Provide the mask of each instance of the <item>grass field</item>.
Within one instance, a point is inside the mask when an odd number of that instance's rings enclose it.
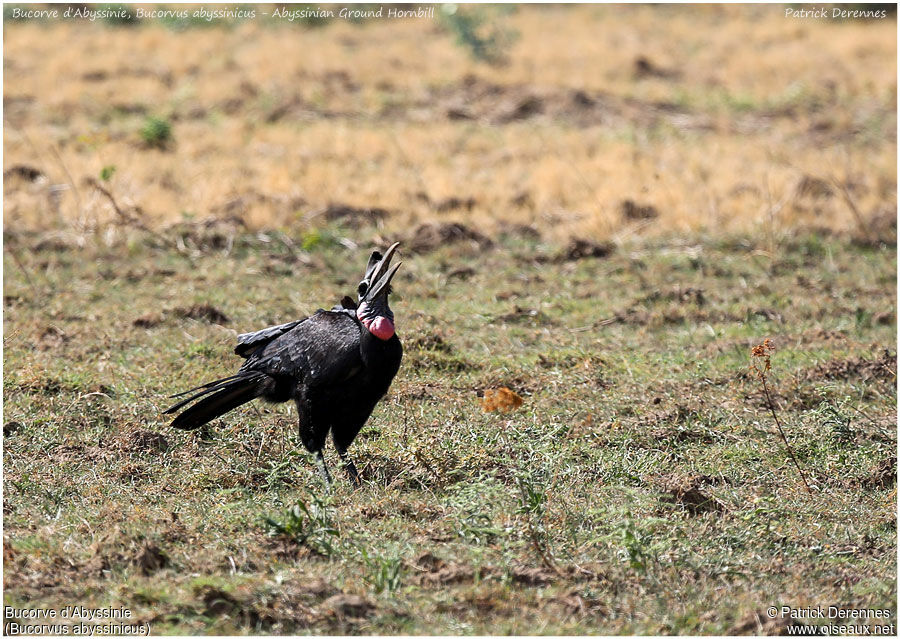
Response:
[[[506,64],[479,62],[450,33],[465,23],[373,20],[358,25],[336,20],[316,28],[259,21],[217,27],[4,22],[4,604],[21,608],[126,608],[155,634],[785,634],[792,620],[765,614],[770,606],[886,609],[896,625],[896,21],[787,21],[783,7],[489,7],[478,35],[497,28]],[[351,449],[365,483],[354,491],[342,479],[328,496],[298,438],[292,406],[249,405],[194,434],[172,431],[160,414],[171,394],[233,372],[235,334],[298,318],[353,292],[370,248],[403,241],[392,304],[406,352],[398,377]],[[766,380],[773,405],[811,489],[807,490],[779,434],[750,351],[768,337],[775,346]]]

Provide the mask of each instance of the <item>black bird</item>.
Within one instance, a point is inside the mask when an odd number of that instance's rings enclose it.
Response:
[[[376,250],[371,254],[363,280],[358,284],[359,304],[345,296],[341,304],[328,311],[321,309],[309,317],[239,336],[235,352],[246,360],[236,374],[195,388],[172,397],[199,392],[167,409],[164,414],[171,414],[198,400],[175,418],[171,425],[184,430],[193,430],[239,406],[258,397],[277,403],[295,400],[298,409],[300,437],[306,449],[314,454],[324,481],[330,486],[331,480],[322,452],[329,431],[351,481],[356,485],[361,481],[347,450],[379,401],[386,393],[399,368],[402,356],[402,345],[395,332],[394,317],[388,302],[392,279],[401,264],[388,268],[397,246],[396,242],[383,255]]]

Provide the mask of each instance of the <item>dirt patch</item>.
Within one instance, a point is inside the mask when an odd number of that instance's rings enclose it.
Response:
[[[533,226],[526,224],[505,224],[501,226],[500,233],[501,237],[512,238],[518,238],[533,242],[542,240],[542,236],[539,230]]]
[[[808,175],[804,175],[799,180],[795,187],[795,198],[802,198],[807,197],[816,199],[833,197],[834,191],[833,186],[823,179]]]
[[[721,440],[722,435],[706,425],[709,420],[704,414],[705,408],[703,400],[698,400],[698,406],[689,406],[678,403],[673,408],[666,411],[654,413],[638,420],[635,426],[635,432],[645,434],[649,439],[648,444],[657,445],[661,442],[711,444]]]
[[[466,281],[476,274],[476,271],[470,267],[460,267],[452,270],[447,273],[446,277],[448,281],[455,279]]]
[[[493,247],[493,241],[484,235],[460,223],[426,223],[417,227],[405,243],[410,251],[418,253],[428,253],[448,244],[467,243],[477,250],[482,251]]]
[[[384,456],[371,454],[364,457],[357,457],[356,462],[361,477],[366,483],[370,481],[382,486],[393,486],[399,489],[409,488],[420,489],[446,485],[453,482],[454,468],[459,464],[455,456],[444,457],[440,459],[427,459],[425,452],[417,451],[413,460],[406,462]],[[371,511],[374,518],[378,516],[377,511]]]
[[[161,313],[147,313],[133,320],[132,325],[137,328],[152,328],[168,322],[172,319],[192,319],[213,324],[227,324],[230,320],[224,313],[207,303],[202,304],[196,304],[189,307],[181,307]]]
[[[479,368],[479,366],[471,362],[460,355],[455,353],[453,348],[439,333],[431,333],[411,338],[405,343],[406,361],[408,366],[416,370],[429,369],[450,372],[463,372]]]
[[[243,219],[237,215],[226,215],[222,217],[212,217],[194,222],[179,222],[164,228],[160,237],[171,240],[179,251],[189,251],[206,252],[218,250],[230,251],[237,235],[246,230],[247,226]]]
[[[148,576],[170,565],[170,560],[167,554],[158,546],[152,542],[147,542],[141,548],[134,562],[141,570],[144,575]]]
[[[133,326],[139,328],[151,328],[159,325],[163,323],[164,319],[161,315],[154,313],[147,313],[135,319],[132,323]]]
[[[633,307],[650,303],[654,303],[662,301],[669,302],[676,302],[684,304],[691,303],[701,306],[706,305],[706,297],[703,289],[691,287],[683,288],[679,286],[665,292],[658,290],[654,291],[632,304]]]
[[[173,315],[180,318],[204,321],[215,324],[227,324],[230,320],[224,313],[207,303],[202,304],[196,304],[189,307],[178,308],[173,311]]]
[[[472,211],[477,205],[477,200],[473,197],[468,197],[464,198],[453,196],[432,204],[433,208],[436,212],[448,212],[457,210]]]
[[[534,200],[529,192],[523,191],[511,197],[509,201],[511,206],[521,208],[534,209]]]
[[[509,100],[504,101],[499,104],[492,118],[495,123],[500,124],[504,124],[520,120],[524,120],[543,113],[545,109],[545,102],[543,98],[527,93],[523,95],[512,95]]]
[[[727,632],[728,635],[753,635],[776,636],[786,634],[786,627],[791,624],[788,619],[781,617],[774,619],[771,618],[766,611],[762,610],[746,614],[731,628]]]
[[[596,615],[601,616],[605,616],[608,611],[605,605],[597,598],[586,596],[574,590],[572,590],[554,597],[547,602],[548,607],[560,609],[562,613],[568,616],[591,616]]]
[[[897,354],[885,349],[880,357],[871,359],[862,357],[829,361],[806,371],[805,378],[810,381],[859,379],[863,381],[873,379],[892,381],[896,379]]]
[[[375,610],[375,605],[369,601],[357,595],[341,593],[328,598],[321,604],[320,609],[324,613],[333,615],[340,619],[348,618],[353,619],[358,619],[370,616]]]
[[[168,451],[170,446],[168,440],[160,433],[143,430],[136,430],[128,439],[128,448],[136,452],[150,452],[163,453]]]
[[[225,615],[234,615],[242,610],[242,605],[235,597],[221,589],[211,586],[204,586],[198,593],[205,607],[204,614],[209,617],[217,617]]]
[[[897,459],[895,455],[888,458],[882,459],[871,473],[857,479],[855,483],[860,486],[867,489],[885,489],[895,485],[897,481]]]
[[[641,205],[636,203],[632,200],[624,200],[620,205],[619,210],[623,219],[627,221],[643,221],[658,218],[659,214],[658,210],[652,205]]]
[[[26,165],[14,165],[3,172],[4,192],[12,191],[23,186],[46,182],[48,177],[40,170],[34,167]]]
[[[423,335],[418,335],[404,340],[404,345],[407,352],[424,350],[448,353],[452,353],[454,349],[439,333],[431,333]]]
[[[8,437],[12,435],[16,432],[22,429],[23,425],[19,422],[14,421],[10,421],[5,423],[3,427],[3,436]]]
[[[354,207],[349,205],[338,203],[332,203],[319,213],[323,218],[329,222],[340,222],[352,228],[357,228],[367,225],[376,225],[387,219],[392,213],[386,209],[378,207]]]
[[[664,481],[662,487],[665,492],[664,502],[675,504],[684,508],[690,515],[695,516],[710,512],[723,512],[725,509],[723,504],[709,494],[704,476],[692,476],[694,477],[672,479]]]
[[[233,193],[223,202],[210,208],[210,213],[217,219],[223,220],[230,225],[239,228],[243,228],[243,219],[254,211],[261,209],[265,210],[268,214],[277,218],[286,215],[290,215],[306,206],[307,202],[304,198],[287,194],[270,194],[254,190],[250,190],[242,193]],[[201,224],[208,225],[212,222],[205,222]]]
[[[783,323],[784,319],[782,314],[775,310],[770,308],[760,308],[751,311],[750,316],[762,318],[766,321],[770,321],[778,323]]]
[[[650,78],[671,79],[675,79],[681,76],[680,71],[665,68],[660,66],[645,56],[638,56],[634,62],[634,74],[637,79]]]
[[[560,262],[576,261],[584,259],[595,258],[604,258],[609,256],[615,251],[615,245],[608,243],[599,244],[586,239],[576,238],[572,238],[563,251],[557,257],[555,261]]]
[[[474,582],[475,570],[470,566],[454,562],[448,562],[428,552],[418,555],[410,567],[419,574],[412,579],[417,584],[426,587],[434,587],[465,583]],[[502,578],[506,573],[514,583],[532,587],[549,585],[558,579],[558,575],[544,568],[524,566],[519,564],[513,564],[507,572],[495,566],[485,566],[480,569],[479,576],[481,580]]]
[[[497,317],[495,321],[508,324],[525,324],[533,326],[552,326],[558,323],[542,311],[538,309],[528,309],[515,305],[513,311]]]
[[[709,116],[693,113],[674,104],[644,101],[598,92],[557,87],[516,84],[501,85],[480,78],[474,75],[467,75],[459,82],[435,89],[416,101],[415,108],[427,112],[435,112],[451,120],[478,120],[499,125],[508,124],[541,118],[565,121],[576,126],[616,126],[629,124],[633,126],[654,127],[666,122],[682,130],[711,130],[715,124]],[[677,72],[660,68],[647,59],[641,67],[645,76],[655,74],[659,77],[673,78]],[[409,108],[400,107],[391,111],[392,116],[408,114]]]
[[[510,570],[510,576],[514,582],[523,585],[533,587],[546,586],[558,580],[559,576],[547,569],[538,567],[530,567],[519,565],[513,565]]]
[[[50,350],[60,348],[72,339],[61,329],[54,325],[49,325],[41,332],[36,341],[37,345],[40,350]]]
[[[883,206],[876,209],[869,214],[865,222],[865,228],[858,228],[851,235],[851,240],[854,244],[859,246],[879,248],[884,247],[895,247],[897,243],[897,206]]]
[[[423,587],[433,587],[472,582],[474,578],[474,570],[469,566],[456,563],[447,563],[430,555],[425,559],[434,563],[422,565],[423,557],[418,558],[416,562],[416,568],[425,571],[412,580]]]

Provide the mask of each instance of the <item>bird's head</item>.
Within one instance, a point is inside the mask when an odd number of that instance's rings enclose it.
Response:
[[[383,256],[379,251],[374,251],[370,257],[364,277],[358,286],[359,298],[359,304],[357,310],[357,317],[370,333],[382,340],[388,340],[395,335],[394,318],[388,302],[388,297],[391,291],[390,282],[402,263],[390,267],[390,262],[399,243],[394,243],[387,250]]]

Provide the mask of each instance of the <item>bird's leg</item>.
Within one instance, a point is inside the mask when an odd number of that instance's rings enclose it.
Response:
[[[338,447],[336,447],[340,457],[344,463],[344,467],[354,487],[357,487],[361,485],[361,478],[352,460],[347,453],[346,449]]]
[[[332,479],[326,465],[322,451],[321,449],[315,452],[317,467],[329,493],[331,492]]]

